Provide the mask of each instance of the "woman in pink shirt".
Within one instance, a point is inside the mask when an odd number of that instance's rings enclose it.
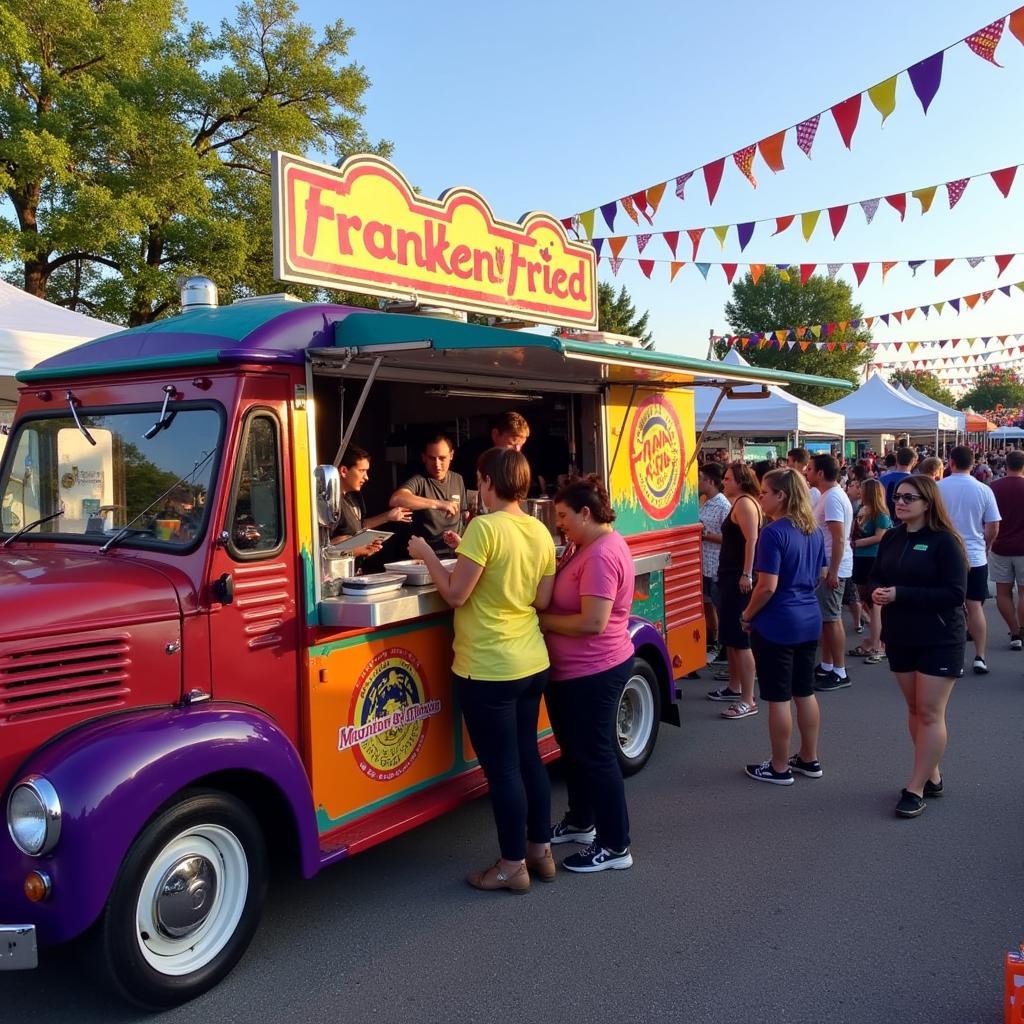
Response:
[[[611,527],[615,517],[605,485],[596,474],[569,482],[554,496],[557,522],[569,545],[557,569],[553,595],[548,610],[539,614],[551,661],[550,680],[545,696],[555,736],[561,746],[570,809],[553,831],[552,844],[574,842],[586,847],[562,861],[562,866],[574,872],[593,872],[631,867],[629,825],[622,774],[617,758],[615,721],[619,702],[632,667],[634,652],[627,626],[635,585],[633,558],[623,538]]]

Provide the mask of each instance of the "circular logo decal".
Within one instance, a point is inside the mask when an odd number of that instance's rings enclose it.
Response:
[[[360,770],[376,781],[389,781],[404,773],[416,759],[424,742],[429,718],[441,711],[441,701],[426,699],[423,669],[414,654],[402,648],[389,648],[374,657],[364,669],[357,682],[350,710],[350,725],[340,728],[338,750],[352,749]]]
[[[646,513],[655,520],[666,520],[677,506],[682,486],[685,458],[682,430],[674,408],[659,394],[647,399],[637,408],[630,433],[630,468],[635,494]]]

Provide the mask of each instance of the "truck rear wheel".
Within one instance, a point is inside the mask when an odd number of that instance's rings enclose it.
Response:
[[[634,658],[632,669],[619,702],[616,721],[619,761],[624,775],[629,776],[641,770],[650,758],[656,743],[659,728],[661,699],[658,678],[652,667],[643,658]]]
[[[99,925],[98,953],[111,983],[128,999],[147,1008],[164,1008],[184,1003],[213,987],[229,973],[243,955],[258,925],[267,886],[268,867],[265,841],[258,822],[246,806],[232,795],[209,791],[192,791],[152,820],[137,837],[124,860]]]

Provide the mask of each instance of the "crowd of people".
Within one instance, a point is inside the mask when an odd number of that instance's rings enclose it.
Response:
[[[795,773],[818,779],[824,774],[818,755],[820,712],[817,695],[852,686],[848,656],[873,666],[887,661],[906,702],[913,753],[911,770],[894,809],[900,817],[918,817],[929,799],[943,795],[941,760],[946,744],[945,709],[956,680],[964,674],[967,642],[974,644],[973,673],[987,675],[987,632],[983,609],[992,579],[1012,650],[1024,649],[1024,451],[1002,449],[979,460],[972,446],[955,446],[944,459],[905,444],[881,458],[871,455],[854,463],[795,447],[778,462],[706,461],[700,467],[703,590],[708,626],[708,652],[721,685],[706,696],[728,704],[721,717],[734,720],[758,714],[762,702],[768,705],[770,757],[744,769],[753,780],[792,786]],[[793,705],[800,739],[795,754],[791,748]],[[849,647],[844,608],[856,641]]]

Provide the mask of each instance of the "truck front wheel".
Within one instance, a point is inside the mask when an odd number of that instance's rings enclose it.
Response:
[[[99,926],[98,952],[110,980],[125,997],[146,1008],[164,1008],[184,1003],[213,987],[232,970],[244,953],[258,925],[267,885],[267,854],[263,834],[252,812],[234,796],[212,791],[192,791],[154,818],[137,837],[123,862]]]
[[[616,722],[619,762],[624,776],[630,776],[641,770],[649,759],[654,749],[659,729],[661,700],[659,684],[655,671],[643,658],[634,658],[631,671],[619,703]]]

